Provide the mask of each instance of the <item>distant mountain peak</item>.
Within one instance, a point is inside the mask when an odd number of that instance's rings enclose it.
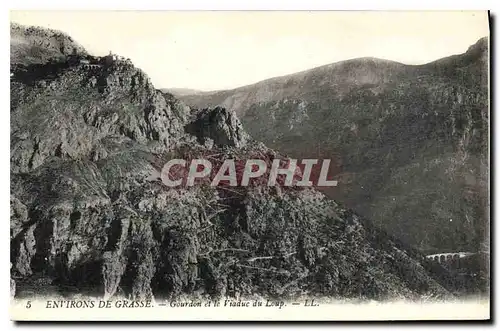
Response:
[[[229,188],[199,185],[184,189],[170,188],[149,177],[169,160],[205,157],[214,160],[247,159],[255,155],[269,155],[274,159],[278,154],[251,140],[232,111],[221,108],[203,110],[190,122],[189,109],[168,94],[159,92],[144,73],[127,61],[119,60],[110,62],[87,58],[94,63],[43,62],[53,56],[65,56],[74,44],[68,36],[42,30],[31,35],[21,28],[16,35],[24,52],[10,60],[29,62],[27,66],[20,66],[11,78],[11,275],[17,296],[61,293],[110,297],[116,294],[135,300],[173,298],[189,295],[198,298],[220,297],[241,298],[258,296],[287,299],[300,296],[363,299],[421,298],[425,300],[450,297],[442,277],[447,275],[446,270],[432,271],[433,266],[423,255],[373,227],[368,221],[339,205],[314,189],[278,191],[266,186]],[[43,281],[49,286],[32,286]]]

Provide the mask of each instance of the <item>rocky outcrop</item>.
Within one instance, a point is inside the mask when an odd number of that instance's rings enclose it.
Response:
[[[187,107],[177,102],[168,102],[161,93],[155,90],[147,76],[128,61],[117,61],[110,65],[103,65],[96,69],[88,70],[82,64],[68,67],[55,65],[53,71],[59,70],[55,79],[46,75],[32,82],[34,76],[16,72],[12,79],[12,97],[16,111],[12,113],[11,126],[12,132],[11,157],[12,171],[16,173],[30,171],[41,165],[50,157],[59,157],[63,159],[77,159],[92,155],[95,161],[111,152],[108,148],[114,139],[130,140],[130,143],[147,144],[162,150],[171,145],[170,139],[181,136],[188,111]],[[33,65],[28,67],[28,72],[36,71],[45,66]],[[40,107],[47,111],[39,112]]]
[[[11,22],[10,27],[11,46],[10,51],[11,65],[18,64],[25,64],[46,63],[52,60],[63,59],[69,55],[82,55],[87,54],[86,50],[69,36],[60,31],[33,26],[25,26]]]
[[[201,151],[221,158],[238,156],[242,158],[268,151],[267,155],[280,156],[261,144],[253,143],[233,113],[217,108],[196,113],[169,95],[156,90],[146,75],[128,61],[119,60],[96,67],[65,63],[27,66],[32,75],[15,72],[11,84],[11,249],[12,273],[18,297],[45,292],[113,297],[117,295],[138,298],[190,296],[205,297],[229,296],[234,297],[256,296],[289,298],[307,295],[362,299],[411,298],[443,298],[449,295],[447,283],[443,281],[444,270],[430,271],[434,266],[419,253],[373,227],[369,222],[312,189],[280,189],[264,186],[229,188],[221,186],[198,185],[186,188],[169,188],[150,176],[168,160]]]

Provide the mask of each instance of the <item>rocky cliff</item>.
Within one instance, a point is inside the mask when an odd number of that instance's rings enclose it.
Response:
[[[234,113],[218,108],[195,112],[169,94],[156,90],[145,73],[128,61],[118,60],[91,66],[57,57],[47,63],[36,62],[17,69],[11,79],[11,272],[16,297],[35,295],[94,295],[108,297],[123,295],[131,298],[174,297],[185,294],[200,297],[240,297],[255,296],[289,298],[301,296],[365,299],[427,299],[448,297],[450,287],[444,269],[424,259],[420,253],[374,227],[371,223],[313,189],[291,189],[262,186],[242,187],[233,190],[222,186],[199,185],[188,188],[167,188],[156,176],[168,159],[200,155],[244,159],[257,153],[280,157],[277,153],[256,142],[246,133]]]

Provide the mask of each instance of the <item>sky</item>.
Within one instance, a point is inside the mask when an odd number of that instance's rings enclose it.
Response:
[[[207,91],[233,88],[339,61],[360,57],[375,57],[410,64],[422,64],[447,56],[464,52],[480,38],[489,35],[487,12],[460,11],[448,12],[350,12],[326,11],[306,12],[290,11],[286,12],[272,11],[223,12],[211,11],[200,12],[150,11],[10,11],[10,21],[26,25],[35,25],[60,30],[67,33],[94,55],[104,55],[111,52],[131,59],[136,66],[144,70],[151,78],[157,88],[188,88]]]

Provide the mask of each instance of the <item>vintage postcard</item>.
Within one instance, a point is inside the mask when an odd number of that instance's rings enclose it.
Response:
[[[489,12],[483,11],[398,12],[274,11],[11,11],[10,16],[10,257],[11,319],[18,321],[67,320],[255,321],[490,320]]]

